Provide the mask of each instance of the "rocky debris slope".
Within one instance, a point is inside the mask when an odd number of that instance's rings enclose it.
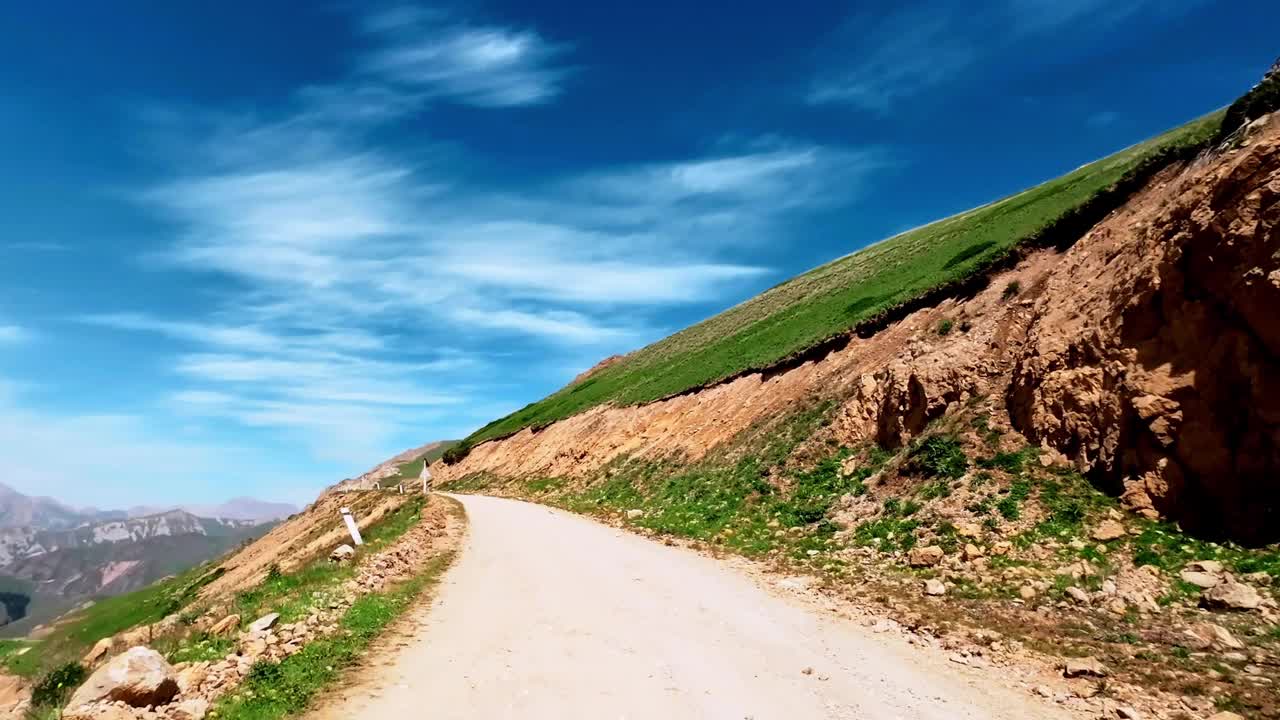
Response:
[[[341,508],[348,507],[362,530],[401,506],[410,496],[391,493],[353,491],[349,492],[328,492],[302,511],[276,527],[256,542],[231,556],[221,563],[223,574],[203,589],[200,596],[211,598],[251,587],[259,583],[274,566],[286,572],[308,562],[341,542],[348,534],[339,519]]]
[[[1000,398],[1014,429],[1113,486],[1139,512],[1182,520],[1189,526],[1260,542],[1280,537],[1280,523],[1270,522],[1280,504],[1280,324],[1266,311],[1280,300],[1280,203],[1280,120],[1273,116],[1254,121],[1240,147],[1219,149],[1186,166],[1173,166],[1064,253],[1038,252],[973,296],[916,312],[870,338],[852,338],[845,348],[783,372],[753,374],[708,389],[637,407],[599,407],[540,429],[481,444],[455,465],[432,467],[440,483],[481,475],[586,477],[619,457],[697,460],[753,425],[792,412],[813,396],[838,399],[837,441],[899,447],[952,407],[979,396]]]
[[[152,649],[137,645],[139,632],[155,633],[155,628],[143,628],[103,642],[104,648],[96,647],[85,659],[87,664],[101,661],[115,647],[131,648],[106,662],[76,691],[62,717],[66,720],[89,720],[97,718],[152,720],[202,720],[216,700],[239,685],[257,661],[278,662],[302,650],[313,639],[339,632],[339,621],[362,595],[380,592],[416,574],[428,561],[453,546],[461,534],[461,522],[447,511],[443,503],[434,502],[422,511],[422,519],[389,547],[361,561],[354,577],[340,587],[315,599],[312,612],[294,622],[281,623],[279,613],[270,613],[254,620],[240,631],[240,615],[223,615],[213,611],[197,619],[194,627],[215,636],[236,634],[236,650],[219,660],[171,665]],[[176,617],[164,626],[170,633],[179,628]]]

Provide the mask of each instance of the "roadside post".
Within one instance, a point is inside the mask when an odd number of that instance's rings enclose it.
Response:
[[[423,464],[423,468],[420,474],[420,478],[422,482],[422,491],[424,495],[430,493],[432,477],[428,467],[428,462],[424,459]]]
[[[343,506],[340,510],[344,521],[353,541],[357,547],[363,544],[362,538],[357,524],[351,513],[350,509]]]

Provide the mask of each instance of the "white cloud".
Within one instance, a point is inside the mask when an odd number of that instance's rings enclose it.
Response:
[[[598,344],[635,338],[635,333],[627,329],[601,325],[581,313],[563,310],[550,310],[539,312],[532,312],[515,309],[501,309],[487,310],[472,308],[457,308],[449,312],[454,319],[463,324],[500,331],[514,331],[528,335],[552,337],[569,344]]]
[[[870,110],[885,112],[899,99],[915,95],[965,70],[979,56],[979,46],[964,34],[963,25],[950,8],[905,8],[882,17],[854,16],[840,33],[841,41],[852,47],[837,63],[842,68],[822,73],[813,83],[808,95],[811,104],[846,103]]]
[[[926,0],[899,5],[887,11],[857,10],[833,34],[827,46],[818,53],[819,69],[809,86],[805,97],[810,104],[844,104],[875,112],[886,113],[899,102],[937,89],[979,65],[1025,68],[1035,41],[1053,33],[1070,31],[1077,40],[1069,51],[1087,53],[1100,35],[1139,15],[1151,22],[1184,12],[1202,0],[1136,0],[1124,4],[1099,0],[1002,0],[977,6],[965,6]]]
[[[17,393],[0,393],[0,479],[20,491],[36,495],[53,495],[78,506],[91,505],[101,508],[121,508],[136,504],[163,504],[188,500],[219,501],[226,499],[228,479],[233,479],[241,486],[257,486],[260,498],[308,502],[326,479],[295,477],[285,468],[274,467],[269,457],[248,448],[218,443],[206,437],[172,438],[165,428],[134,414],[50,413],[20,405]],[[282,496],[284,486],[289,488],[288,495]]]
[[[151,112],[172,139],[166,146],[175,172],[138,196],[139,202],[175,227],[173,243],[146,258],[157,271],[215,277],[226,290],[200,317],[166,318],[109,311],[80,319],[103,327],[161,336],[175,345],[170,368],[180,384],[165,396],[170,409],[182,415],[290,433],[329,456],[349,457],[385,445],[394,434],[429,417],[460,418],[478,396],[491,404],[500,362],[541,362],[559,381],[565,358],[625,351],[661,334],[660,317],[678,304],[716,301],[770,270],[732,260],[746,246],[782,238],[798,215],[847,197],[886,159],[880,150],[836,148],[777,138],[722,142],[710,153],[646,163],[609,165],[514,183],[476,182],[467,149],[418,138],[413,145],[386,145],[383,130],[437,99],[494,108],[549,102],[564,88],[566,47],[550,42],[533,30],[462,22],[445,14],[404,9],[367,18],[363,28],[374,48],[359,57],[356,68],[329,84],[300,88],[281,108],[241,113]],[[521,360],[490,359],[496,348]]]
[[[368,74],[426,98],[444,97],[461,103],[484,107],[505,107],[546,103],[559,93],[568,71],[558,63],[568,48],[548,42],[534,31],[494,26],[474,26],[452,22],[438,13],[408,12],[402,10],[370,18],[365,27],[383,46],[365,58],[361,66]]]

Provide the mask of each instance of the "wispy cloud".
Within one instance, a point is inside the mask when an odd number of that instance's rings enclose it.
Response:
[[[1200,0],[1109,2],[1102,0],[1004,0],[971,7],[929,0],[919,0],[886,10],[860,9],[851,14],[817,55],[821,67],[809,85],[805,98],[812,104],[844,104],[875,112],[886,112],[900,102],[936,89],[980,65],[1004,64],[1023,68],[1028,58],[1026,44],[1053,33],[1070,31],[1079,36],[1078,51],[1086,51],[1096,37],[1139,15],[1153,20],[1177,15],[1198,4]]]
[[[362,69],[374,77],[425,97],[442,97],[462,103],[484,107],[506,107],[545,103],[559,94],[568,71],[560,62],[570,48],[546,40],[535,31],[496,26],[472,25],[452,21],[441,13],[402,9],[373,16],[366,21],[366,31],[383,46],[363,59]]]
[[[182,439],[138,415],[118,413],[110,414],[46,412],[23,405],[20,392],[6,392],[4,380],[0,378],[0,474],[5,482],[28,494],[51,494],[51,488],[74,488],[73,497],[59,492],[65,500],[101,508],[120,508],[135,504],[161,504],[189,500],[218,501],[225,499],[227,478],[258,486],[257,495],[269,499],[285,499],[297,502],[310,500],[324,479],[293,476],[288,467],[277,466],[264,453],[202,436]],[[175,487],[174,477],[182,477],[182,488]]]
[[[174,242],[146,258],[157,270],[215,277],[233,287],[204,318],[166,318],[127,312],[101,313],[79,319],[102,327],[161,336],[175,345],[171,370],[180,383],[166,397],[171,408],[186,415],[296,433],[329,455],[366,453],[400,429],[427,417],[464,418],[467,405],[493,389],[499,360],[485,357],[497,347],[562,371],[567,360],[628,350],[661,334],[663,313],[680,304],[712,302],[771,273],[768,268],[732,261],[743,246],[779,240],[798,216],[835,202],[835,187],[846,201],[866,176],[888,162],[883,150],[830,147],[777,137],[717,141],[706,154],[641,163],[601,165],[509,183],[476,181],[466,147],[439,148],[419,134],[412,145],[387,145],[382,130],[440,99],[492,110],[552,101],[564,88],[569,46],[546,40],[533,29],[470,23],[445,14],[404,9],[366,17],[361,29],[372,46],[349,72],[328,84],[303,88],[273,112],[157,112],[167,130],[184,132],[173,174],[138,195],[139,203],[175,228]]]

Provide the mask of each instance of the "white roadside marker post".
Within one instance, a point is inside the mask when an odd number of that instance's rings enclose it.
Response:
[[[431,489],[432,474],[429,470],[427,461],[424,460],[423,468],[420,474],[420,478],[422,482],[422,491],[424,495],[429,494]]]
[[[362,538],[357,524],[351,513],[350,509],[343,506],[340,510],[344,521],[355,545],[359,546],[363,544]]]

